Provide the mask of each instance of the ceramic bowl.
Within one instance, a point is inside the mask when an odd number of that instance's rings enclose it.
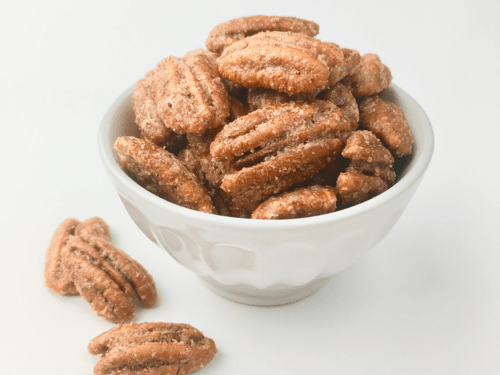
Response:
[[[144,234],[183,266],[190,270],[204,282],[206,286],[222,296],[238,302],[255,305],[277,305],[294,302],[311,294],[326,284],[331,276],[345,269],[386,236],[402,214],[418,187],[431,160],[434,142],[432,127],[425,113],[413,98],[394,84],[384,93],[385,99],[393,101],[403,110],[412,129],[415,141],[413,154],[399,161],[395,166],[398,173],[397,182],[390,189],[376,197],[358,205],[336,212],[315,217],[285,220],[256,220],[226,217],[198,212],[173,204],[154,195],[137,184],[123,172],[113,145],[117,137],[128,135],[139,136],[132,105],[133,85],[115,100],[103,118],[99,132],[99,148],[103,164],[121,200],[132,219]]]

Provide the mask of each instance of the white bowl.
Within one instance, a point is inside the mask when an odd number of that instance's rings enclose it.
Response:
[[[384,94],[385,98],[394,102],[403,110],[412,129],[415,141],[413,154],[397,167],[401,169],[396,184],[380,195],[361,204],[336,212],[315,217],[285,220],[257,220],[233,218],[203,213],[173,204],[154,195],[137,184],[123,172],[113,145],[118,136],[139,135],[132,106],[133,85],[115,100],[103,118],[99,132],[99,147],[102,160],[111,180],[130,216],[146,236],[167,252],[182,265],[197,274],[209,288],[222,296],[235,301],[255,305],[278,305],[296,301],[311,294],[323,286],[331,276],[343,270],[386,236],[399,218],[417,189],[431,160],[434,144],[432,127],[422,108],[405,92],[393,84]]]

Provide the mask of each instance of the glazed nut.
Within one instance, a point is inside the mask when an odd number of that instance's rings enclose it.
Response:
[[[262,87],[284,92],[288,94],[294,94],[322,89],[328,84],[336,83],[345,72],[345,64],[342,50],[337,45],[320,41],[302,34],[294,34],[283,32],[263,32],[239,41],[224,50],[219,60],[219,71],[222,76],[247,88],[257,88]]]
[[[275,197],[272,197],[265,201],[256,208],[251,217],[253,219],[287,219],[307,217],[325,214],[332,212],[336,209],[336,204],[337,200],[334,188],[315,185],[315,186],[308,187],[294,190]]]
[[[224,123],[229,115],[229,102],[228,95],[219,74],[215,57],[212,53],[200,49],[187,54],[182,58],[170,57],[160,61],[154,71],[152,82],[152,92],[158,115],[166,126],[178,133],[202,133],[208,129],[217,127]]]
[[[123,168],[127,174],[139,184],[154,194],[179,205],[203,212],[214,213],[214,208],[209,195],[197,177],[172,154],[165,150],[146,140],[129,136],[127,137],[119,137],[115,142],[114,147],[118,154]]]
[[[258,33],[266,31],[276,31],[296,33],[301,33],[311,37],[317,36],[320,27],[314,22],[292,17],[269,16],[257,15],[234,19],[216,26],[210,33],[205,43],[208,50],[212,52],[220,54],[227,47],[235,42]]]
[[[90,234],[84,237],[76,236],[72,237],[64,248],[62,254],[63,264],[80,295],[89,303],[96,314],[115,323],[122,323],[130,321],[134,314],[134,302],[141,303],[145,308],[152,307],[157,301],[157,292],[153,279],[141,265],[115,246],[99,237]]]
[[[361,56],[361,63],[357,69],[350,75],[344,78],[342,81],[352,92],[355,97],[362,97],[377,94],[389,87],[393,77],[392,76],[389,68],[382,63],[378,55],[369,53]]]
[[[212,360],[217,351],[216,345],[213,340],[204,336],[201,331],[187,324],[167,323],[158,322],[154,323],[126,324],[115,327],[93,339],[88,346],[89,352],[94,355],[103,354],[94,369],[94,375],[135,374],[182,375],[190,373],[203,367]]]
[[[382,100],[377,95],[365,98],[359,103],[360,119],[363,127],[371,131],[384,142],[394,155],[401,157],[412,153],[413,136],[410,127],[402,110],[395,104],[391,102]]]

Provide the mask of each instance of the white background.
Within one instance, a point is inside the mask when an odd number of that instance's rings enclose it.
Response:
[[[139,311],[136,321],[188,322],[216,341],[220,353],[199,374],[491,374],[500,374],[500,176],[499,172],[500,122],[500,1],[303,1],[199,1],[32,1],[1,2],[0,9],[0,206],[1,263],[0,356],[1,374],[90,375],[97,360],[86,351],[89,340],[114,325],[94,315],[83,299],[58,296],[43,285],[45,251],[57,225],[67,217],[86,218],[100,215],[110,224],[115,244],[140,261],[155,278],[162,301],[155,309]],[[434,127],[436,142],[434,158],[416,195],[390,234],[359,261],[340,274],[316,294],[293,305],[269,308],[240,305],[215,295],[143,235],[128,216],[102,167],[97,150],[97,132],[102,116],[115,98],[168,55],[180,56],[203,45],[210,30],[217,24],[236,17],[255,14],[295,16],[316,21],[320,26],[319,38],[365,53],[374,52],[391,68],[395,83],[415,98],[427,113]]]

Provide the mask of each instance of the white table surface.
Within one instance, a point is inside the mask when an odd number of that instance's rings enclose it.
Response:
[[[189,322],[215,340],[220,352],[199,374],[500,374],[500,154],[500,44],[499,1],[323,1],[254,1],[250,2],[226,1],[199,2],[179,1],[40,1],[28,0],[0,3],[0,158],[2,179],[0,185],[1,291],[0,356],[1,374],[91,374],[97,359],[86,351],[89,340],[115,325],[94,315],[83,299],[58,296],[43,285],[45,252],[56,226],[67,217],[86,218],[100,215],[110,224],[116,245],[141,262],[156,279],[161,301],[156,308],[139,311],[136,321]],[[434,158],[417,193],[398,223],[383,241],[313,296],[291,305],[268,308],[246,306],[223,299],[205,288],[196,278],[145,237],[128,216],[102,167],[97,150],[97,132],[102,116],[113,100],[167,55],[181,56],[202,46],[210,30],[217,24],[239,16],[255,14],[288,15],[316,21],[321,26],[319,38],[364,52],[376,52],[393,73],[395,83],[419,101],[433,124],[436,140]]]

